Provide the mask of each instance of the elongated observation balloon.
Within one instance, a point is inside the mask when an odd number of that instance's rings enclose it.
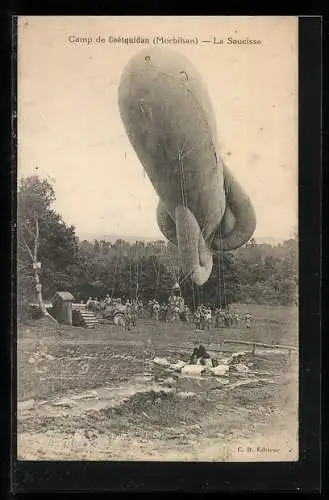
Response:
[[[255,229],[256,221],[254,209],[248,196],[224,164],[220,156],[217,140],[216,122],[209,96],[198,72],[185,57],[169,49],[144,49],[129,61],[122,74],[118,95],[120,114],[130,141],[159,197],[157,220],[160,230],[168,240],[178,246],[183,272],[197,284],[202,285],[208,280],[213,264],[213,253],[238,248],[250,239]]]

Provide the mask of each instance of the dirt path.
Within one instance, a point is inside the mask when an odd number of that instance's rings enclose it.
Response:
[[[168,461],[214,461],[218,462],[233,461],[243,462],[258,461],[297,461],[298,457],[295,434],[287,430],[281,431],[278,439],[278,431],[272,429],[269,433],[249,439],[238,439],[230,437],[214,438],[190,439],[188,445],[176,438],[157,439],[139,438],[127,435],[96,435],[92,440],[86,437],[83,429],[79,430],[72,436],[54,431],[48,431],[44,433],[25,433],[19,436],[18,442],[19,448],[18,459],[31,460],[81,460]]]
[[[179,335],[176,329],[143,324],[138,331],[123,336],[120,332],[101,329],[91,332],[67,328],[58,334],[46,335],[44,331],[36,336],[33,330],[18,341],[18,458],[30,460],[147,460],[252,461],[297,460],[297,367],[295,358],[288,364],[286,354],[281,351],[272,351],[271,355],[261,351],[253,358],[249,372],[232,374],[227,377],[203,376],[182,376],[152,362],[155,356],[166,356],[173,363],[181,359],[188,360],[196,335],[187,330]],[[234,349],[220,347],[220,338],[210,333],[203,336],[208,351],[226,357]],[[253,371],[266,375],[249,374]],[[240,332],[231,332],[238,337]]]
[[[235,390],[230,396],[223,381],[213,380],[165,377],[156,382],[152,375],[135,378],[126,384],[106,386],[80,393],[70,393],[43,401],[26,401],[18,405],[19,433],[18,444],[19,458],[34,460],[165,460],[222,461],[297,460],[297,443],[294,412],[290,409],[287,413],[282,413],[282,402],[275,407],[265,399],[262,403],[244,403],[248,389]],[[291,390],[288,383],[286,394]],[[286,397],[282,391],[280,398]]]

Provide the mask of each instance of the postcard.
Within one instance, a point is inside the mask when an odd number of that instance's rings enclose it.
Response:
[[[17,45],[17,459],[27,461],[295,462],[299,459],[298,426],[299,359],[298,304],[298,18],[281,16],[258,17],[120,17],[18,16]]]

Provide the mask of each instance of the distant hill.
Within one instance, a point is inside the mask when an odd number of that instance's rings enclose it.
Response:
[[[281,238],[267,237],[255,237],[257,243],[263,243],[268,244],[272,246],[276,246],[277,244],[281,243],[286,239],[290,239],[288,238],[289,237],[280,239]]]
[[[165,238],[161,238],[161,236],[157,237],[145,237],[130,235],[121,235],[109,234],[95,233],[91,233],[85,232],[87,233],[81,233],[77,235],[81,241],[85,240],[93,242],[95,240],[99,240],[97,241],[104,240],[113,243],[118,239],[122,239],[130,243],[134,243],[136,241],[143,241],[143,242],[160,240]]]
[[[81,233],[77,235],[81,241],[85,240],[93,242],[95,240],[104,240],[113,243],[118,239],[122,239],[130,243],[134,243],[135,241],[152,242],[152,241],[165,240],[165,238],[160,236],[158,237],[145,237],[130,235],[131,236],[123,235],[108,234],[94,233],[87,233]],[[262,237],[258,236],[254,238],[256,239],[257,243],[265,243],[274,246],[284,241],[284,239],[280,239],[271,237]]]

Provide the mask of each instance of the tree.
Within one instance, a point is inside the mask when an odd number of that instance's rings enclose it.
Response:
[[[43,315],[49,316],[43,301],[42,291],[42,287],[39,276],[41,271],[41,263],[38,259],[38,253],[40,242],[39,220],[47,209],[52,201],[54,201],[54,191],[51,185],[46,181],[40,181],[36,175],[26,179],[22,179],[20,183],[18,197],[18,235],[19,255],[21,264],[20,271],[25,270],[29,274],[29,266],[26,265],[26,254],[30,258],[32,270],[34,276],[36,293],[40,309]]]
[[[17,217],[18,263],[19,301],[33,300],[36,296],[42,314],[49,316],[43,300],[43,294],[51,295],[59,288],[72,289],[72,281],[77,245],[74,228],[65,224],[61,216],[50,207],[55,200],[55,192],[51,181],[35,175],[21,179],[18,191]]]

